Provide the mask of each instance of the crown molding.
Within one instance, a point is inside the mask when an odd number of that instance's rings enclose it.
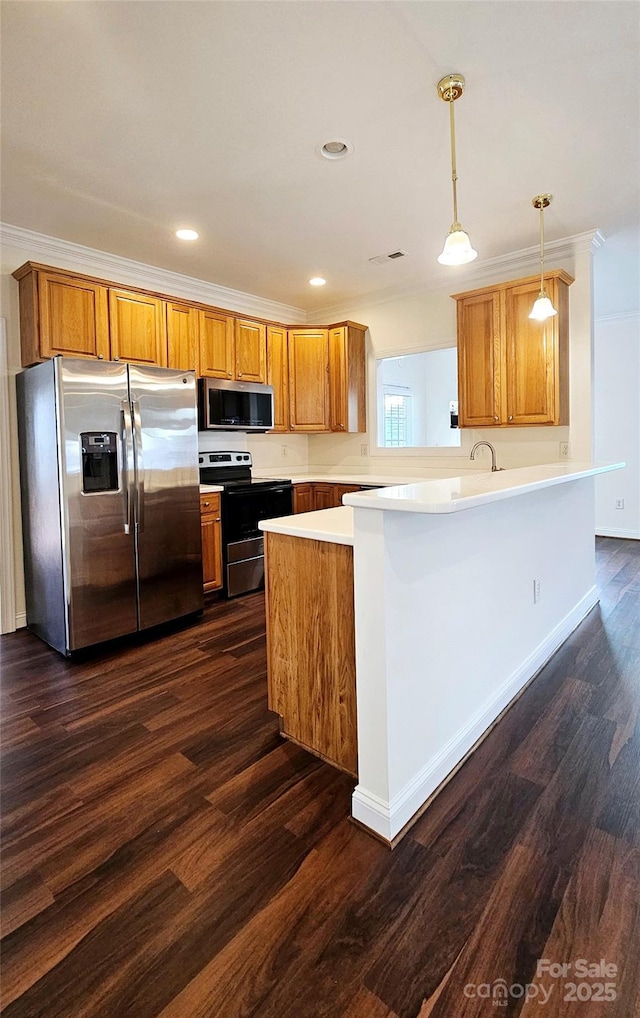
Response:
[[[503,277],[532,275],[539,271],[540,245],[535,245],[517,251],[473,262],[466,266],[455,268],[455,277],[450,269],[435,265],[422,281],[369,292],[347,301],[313,310],[316,320],[337,320],[350,317],[358,310],[391,302],[399,299],[417,296],[439,289],[457,291],[488,285]],[[562,267],[559,263],[564,259],[572,259],[578,254],[593,253],[605,243],[604,235],[597,229],[545,243],[545,261],[548,269]]]
[[[307,322],[308,312],[304,309],[226,287],[144,263],[8,224],[0,223],[0,245],[24,251],[26,261],[42,259],[58,267],[101,276],[122,283],[149,289],[175,296],[278,322]]]
[[[595,316],[594,321],[595,324],[606,322],[626,320],[634,320],[640,318],[640,309],[636,309],[628,311]]]

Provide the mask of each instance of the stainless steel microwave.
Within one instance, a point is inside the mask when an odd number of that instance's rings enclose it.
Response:
[[[274,427],[274,398],[272,386],[257,383],[234,381],[210,378],[200,378],[198,384],[199,430],[215,429],[229,431],[262,432],[270,430]]]

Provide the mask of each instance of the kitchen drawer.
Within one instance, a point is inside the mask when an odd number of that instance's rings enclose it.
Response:
[[[200,493],[200,506],[201,514],[213,514],[220,515],[220,492],[215,492],[213,493]]]

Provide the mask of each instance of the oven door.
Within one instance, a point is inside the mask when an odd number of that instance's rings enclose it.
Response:
[[[258,530],[258,521],[292,514],[292,485],[283,485],[276,488],[267,488],[259,486],[225,490],[223,509],[225,594],[230,597],[258,589],[264,585],[264,541],[262,532]]]
[[[273,488],[255,485],[225,489],[224,498],[223,524],[226,544],[242,540],[261,537],[262,535],[258,528],[259,521],[292,514],[292,485],[284,485]]]

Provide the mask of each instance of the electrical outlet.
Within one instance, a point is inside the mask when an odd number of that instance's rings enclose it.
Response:
[[[541,597],[541,587],[540,578],[536,577],[533,581],[533,598],[534,604],[539,602]]]
[[[365,458],[368,454],[368,445],[366,444],[361,444],[360,451],[360,455]]]
[[[569,459],[570,455],[570,446],[568,441],[562,441],[559,445],[559,454],[561,459]]]
[[[281,445],[281,457],[286,458],[288,454],[288,447],[285,445]]]
[[[617,498],[615,502],[615,508],[618,509],[623,510],[624,508],[624,498]]]

